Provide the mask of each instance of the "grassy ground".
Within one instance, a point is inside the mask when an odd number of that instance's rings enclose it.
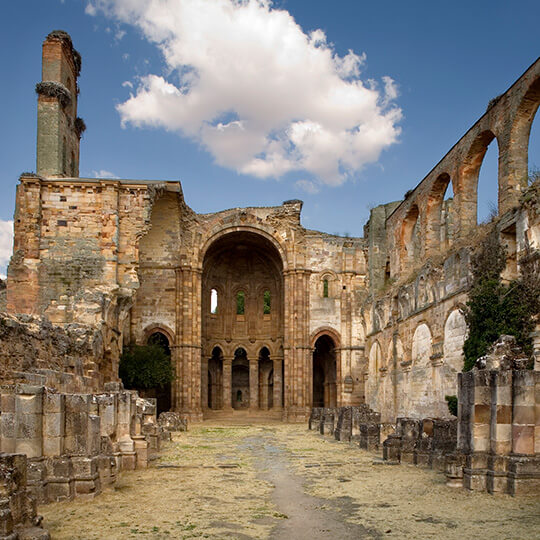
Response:
[[[373,465],[373,455],[345,443],[339,443],[306,430],[304,425],[229,426],[221,427],[202,424],[191,428],[189,432],[176,434],[173,442],[168,444],[158,461],[146,470],[122,473],[116,486],[90,501],[76,501],[46,505],[39,509],[44,516],[44,524],[54,539],[195,538],[277,538],[272,531],[295,510],[293,500],[279,507],[274,503],[272,478],[268,478],[268,460],[274,459],[271,448],[283,449],[278,458],[291,474],[301,479],[307,493],[318,498],[318,510],[364,527],[369,538],[471,538],[478,535],[487,538],[535,538],[540,527],[540,502],[532,497],[513,498],[502,495],[494,496],[446,488],[443,475],[411,466]],[[333,538],[330,530],[320,538]]]

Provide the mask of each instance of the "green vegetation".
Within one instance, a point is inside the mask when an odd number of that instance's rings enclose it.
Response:
[[[145,389],[158,387],[162,387],[173,380],[173,371],[170,359],[163,347],[157,344],[143,345],[145,346],[133,345],[129,346],[124,352],[121,358],[119,368],[119,374],[126,388],[131,389]]]
[[[457,396],[453,395],[446,395],[445,398],[450,414],[457,417],[458,413],[458,401]]]
[[[270,314],[271,312],[271,297],[270,292],[269,290],[265,290],[263,296],[263,314]]]
[[[242,290],[237,293],[237,311],[236,311],[238,315],[244,315],[245,311],[245,294]]]
[[[469,335],[464,345],[465,362],[464,367],[465,372],[473,368],[477,359],[486,354],[489,347],[501,334],[514,335],[517,343],[528,356],[532,355],[532,341],[530,334],[534,329],[535,321],[540,311],[540,253],[531,250],[519,260],[521,273],[518,279],[504,285],[501,279],[501,273],[506,265],[505,251],[499,242],[497,234],[493,232],[482,244],[481,248],[474,254],[471,261],[473,278],[472,285],[465,311],[465,316],[469,329]]]

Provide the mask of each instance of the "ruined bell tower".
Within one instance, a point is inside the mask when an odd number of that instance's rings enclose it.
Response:
[[[46,37],[42,50],[42,81],[35,86],[38,97],[37,164],[36,172],[39,176],[52,177],[79,177],[79,150],[80,138],[85,128],[84,122],[77,116],[78,78],[81,67],[81,55],[74,49],[70,35],[62,30],[55,30]]]

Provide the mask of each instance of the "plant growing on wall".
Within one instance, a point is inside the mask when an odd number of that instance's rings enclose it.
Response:
[[[489,346],[503,334],[516,336],[516,342],[528,355],[532,355],[532,340],[529,334],[534,330],[535,321],[540,311],[540,253],[528,249],[526,255],[520,259],[521,276],[508,284],[503,284],[500,275],[505,266],[505,250],[500,244],[496,232],[492,232],[471,259],[473,280],[469,298],[464,313],[469,329],[469,335],[464,344],[464,371],[472,369],[477,359],[486,354]]]
[[[142,345],[130,345],[121,356],[119,368],[119,374],[126,388],[131,389],[145,389],[158,387],[162,387],[173,380],[173,371],[169,356],[161,346],[157,344]]]

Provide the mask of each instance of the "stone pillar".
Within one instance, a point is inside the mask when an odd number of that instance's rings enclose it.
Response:
[[[4,453],[15,453],[16,443],[16,424],[15,401],[15,394],[10,391],[4,390],[1,395],[0,409],[1,413],[0,418],[0,451]]]
[[[273,361],[273,410],[282,410],[282,388],[283,366],[283,358],[274,358]]]
[[[43,420],[43,387],[32,386],[24,384],[19,387],[18,392],[15,396],[16,434],[16,446],[15,451],[18,453],[26,454],[28,458],[42,457],[42,448],[43,434],[42,424]]]
[[[250,359],[249,362],[249,371],[250,405],[250,410],[258,410],[259,406],[258,400],[259,388],[259,380],[258,359]]]
[[[121,468],[125,470],[133,470],[136,466],[136,455],[134,442],[131,436],[131,427],[136,408],[132,405],[132,394],[128,391],[124,391],[118,394],[118,416],[117,433],[118,449],[121,454]]]
[[[232,411],[232,365],[233,357],[224,357],[223,360],[223,410],[228,411]]]
[[[46,456],[60,456],[64,453],[65,421],[65,396],[62,394],[54,394],[47,391],[44,395],[43,406],[43,454]]]
[[[65,394],[65,431],[64,450],[66,454],[85,455],[88,453],[88,425],[91,400],[91,395]]]
[[[202,420],[201,397],[201,294],[202,286],[201,281],[202,271],[198,268],[187,266],[177,270],[177,311],[176,315],[177,325],[177,344],[179,348],[176,365],[181,374],[181,379],[177,388],[177,398],[176,409],[195,421]]]
[[[512,450],[514,454],[519,454],[534,455],[535,449],[535,372],[530,370],[515,370],[513,380],[513,393],[514,401],[513,405],[512,434]]]

